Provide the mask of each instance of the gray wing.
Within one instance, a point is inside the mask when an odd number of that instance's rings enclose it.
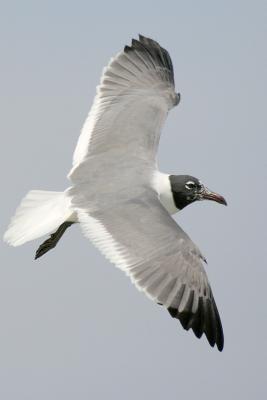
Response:
[[[139,187],[138,193],[136,197],[117,199],[115,203],[103,203],[99,196],[100,208],[95,207],[95,196],[90,191],[88,185],[79,184],[70,190],[73,205],[78,214],[78,218],[84,233],[109,260],[128,274],[135,285],[154,301],[166,307],[172,316],[178,319],[186,330],[192,328],[196,336],[200,337],[205,334],[211,346],[217,345],[219,350],[223,350],[223,332],[219,315],[203,265],[204,259],[197,248],[183,230],[177,225],[158,200],[157,195],[152,189]]]
[[[73,168],[70,177],[83,161],[90,156],[111,152],[115,150],[126,158],[133,155],[139,158],[145,159],[154,165],[161,129],[169,110],[179,103],[179,96],[174,90],[174,80],[172,63],[168,52],[156,42],[140,35],[138,40],[133,39],[132,45],[127,47],[114,58],[104,70],[93,104],[78,141],[73,158]]]

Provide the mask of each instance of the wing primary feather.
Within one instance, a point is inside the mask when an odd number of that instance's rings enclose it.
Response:
[[[155,58],[153,54],[147,47],[137,40],[135,39],[133,39],[132,42],[132,46],[133,50],[136,49],[141,51],[146,54],[147,58],[148,57],[152,64],[155,69],[156,69],[157,65],[155,62]]]
[[[208,341],[211,346],[214,347],[216,340],[216,325],[215,327],[213,323],[212,312],[212,308],[210,299],[205,299],[203,305],[204,305],[205,319],[205,333]]]
[[[203,309],[203,297],[200,297],[199,300],[198,305],[198,309],[195,315],[194,320],[192,323],[192,327],[193,331],[197,338],[201,338],[201,337],[203,333],[203,324],[204,320]]]
[[[159,44],[155,41],[151,39],[145,38],[144,36],[140,35],[139,34],[139,39],[142,44],[149,48],[150,46],[153,50],[155,57],[160,61],[158,62],[167,68],[168,68],[168,65],[166,63],[166,61],[163,55],[163,50]]]
[[[219,313],[214,299],[212,295],[212,301],[211,299],[212,305],[212,312],[213,312],[215,316],[216,332],[216,344],[219,351],[222,351],[224,347],[224,335],[221,321]]]

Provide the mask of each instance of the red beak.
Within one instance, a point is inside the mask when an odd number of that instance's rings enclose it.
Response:
[[[227,203],[225,199],[225,198],[217,193],[213,192],[206,188],[205,188],[201,195],[202,199],[204,199],[211,200],[224,205],[225,205],[226,207]]]

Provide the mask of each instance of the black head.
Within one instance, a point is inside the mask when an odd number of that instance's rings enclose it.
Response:
[[[175,205],[180,210],[192,203],[199,200],[212,200],[217,202],[221,204],[227,205],[226,200],[220,195],[216,193],[212,192],[208,189],[196,178],[189,175],[170,175],[169,177]]]

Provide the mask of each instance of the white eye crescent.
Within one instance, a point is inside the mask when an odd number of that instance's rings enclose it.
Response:
[[[185,187],[187,190],[191,190],[196,188],[196,186],[197,186],[195,182],[191,181],[187,181],[189,182],[186,182]]]

